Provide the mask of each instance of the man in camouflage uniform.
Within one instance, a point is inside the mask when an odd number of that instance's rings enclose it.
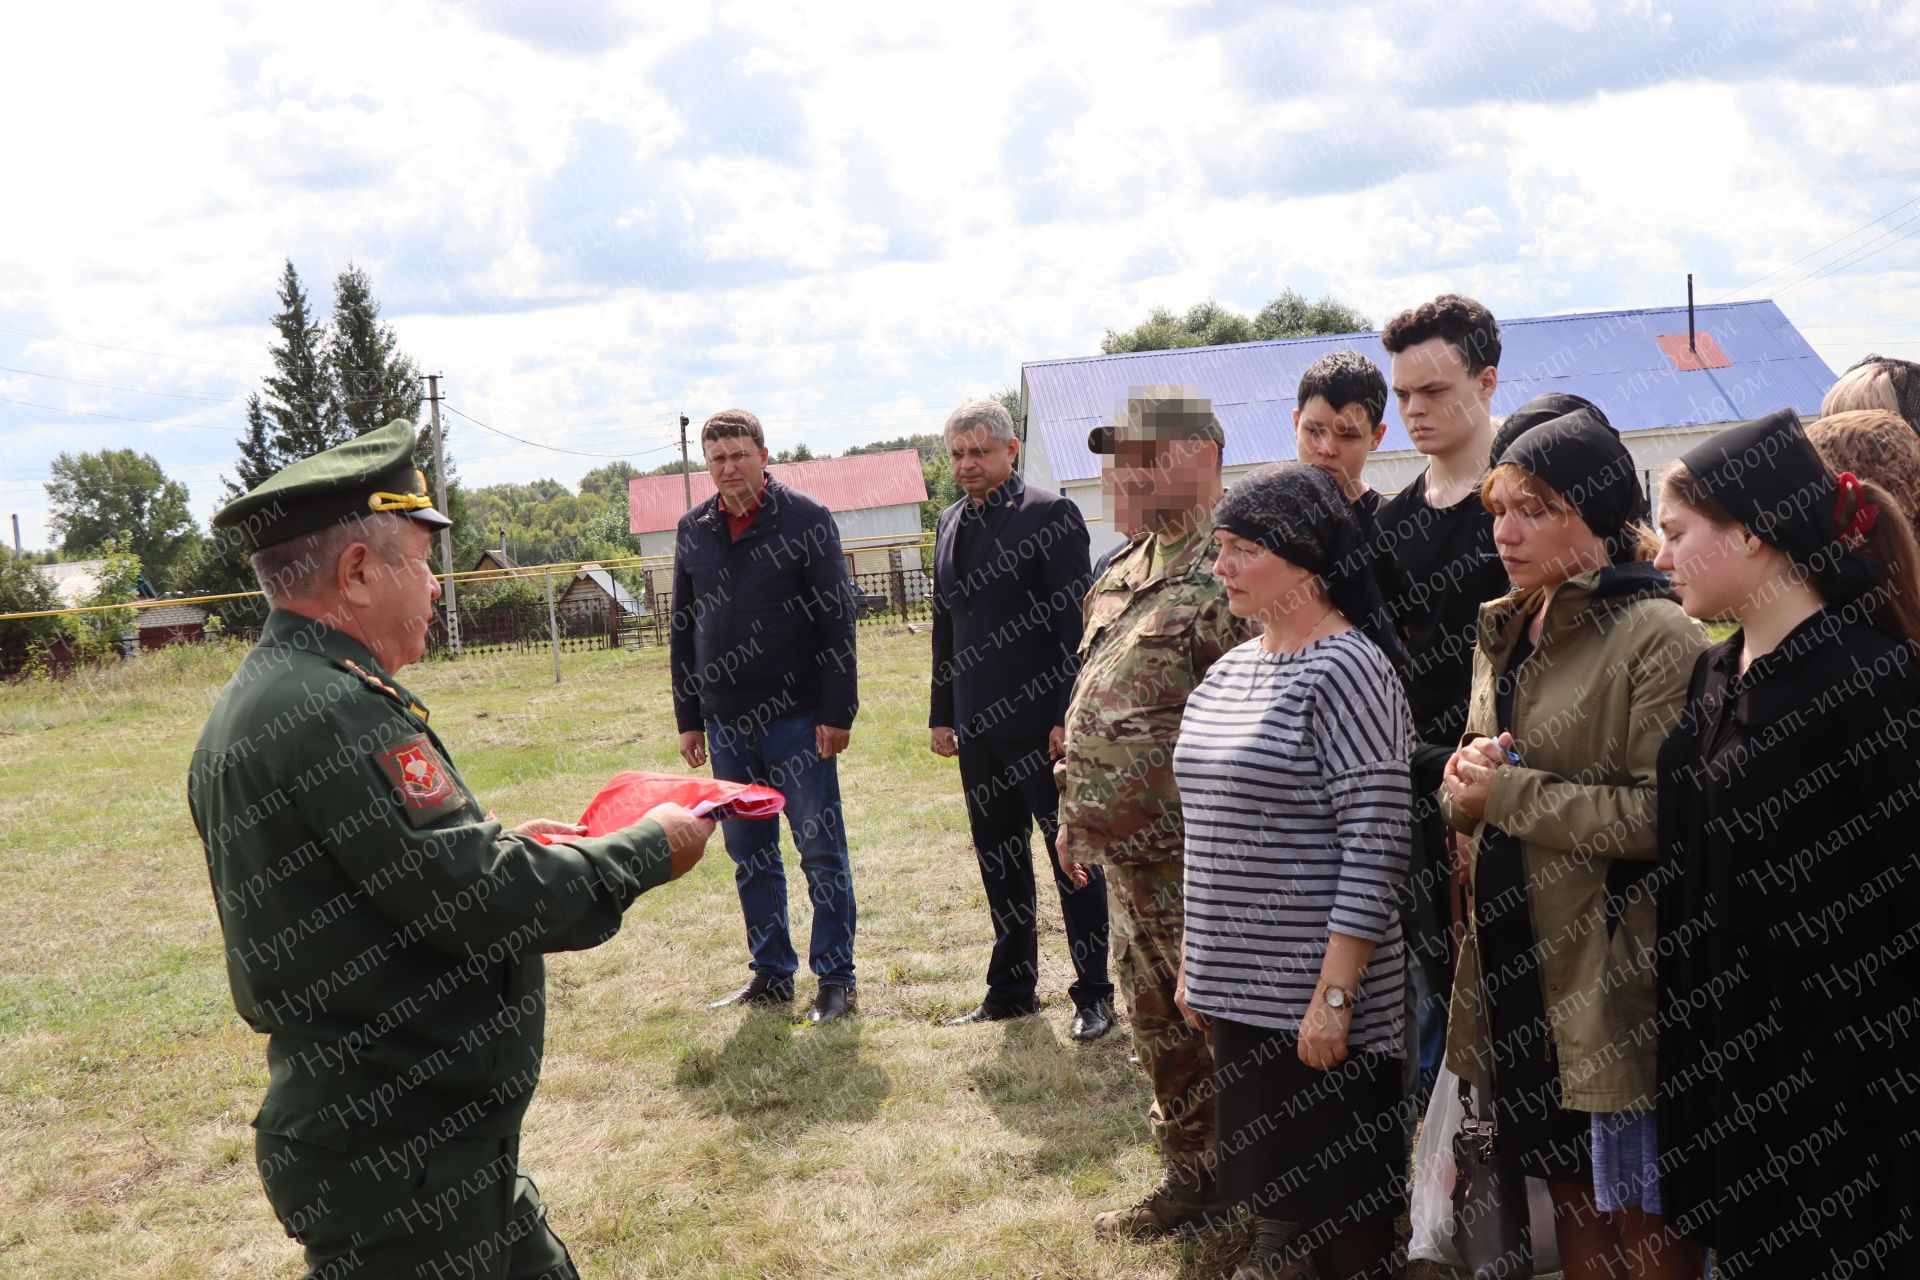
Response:
[[[1214,1136],[1213,1065],[1207,1036],[1187,1026],[1173,1002],[1183,939],[1183,830],[1171,759],[1187,697],[1216,659],[1252,634],[1245,623],[1230,616],[1224,586],[1211,574],[1211,509],[1221,492],[1222,429],[1207,401],[1185,387],[1136,388],[1114,424],[1093,430],[1089,448],[1110,458],[1105,477],[1117,527],[1131,539],[1103,565],[1087,598],[1079,671],[1066,716],[1064,754],[1055,767],[1061,793],[1058,857],[1070,877],[1084,882],[1088,863],[1107,867],[1112,938],[1117,974],[1140,1059],[1156,1095],[1149,1119],[1167,1165],[1166,1181],[1130,1208],[1099,1214],[1094,1225],[1099,1234],[1144,1237],[1169,1234],[1221,1212],[1209,1155]]]

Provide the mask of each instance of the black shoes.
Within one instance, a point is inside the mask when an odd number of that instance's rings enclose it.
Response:
[[[794,988],[791,979],[782,979],[768,974],[756,974],[748,984],[733,994],[709,1005],[709,1009],[720,1009],[738,1005],[760,1008],[767,1008],[792,1004],[794,997]]]
[[[1015,1004],[995,1004],[983,1001],[979,1006],[965,1014],[948,1020],[941,1025],[950,1027],[1004,1021],[1037,1014],[1041,1009],[1040,1002],[1036,999]]]
[[[716,1010],[737,1006],[769,1009],[790,1006],[795,998],[794,983],[790,980],[757,973],[748,984],[733,994],[710,1004],[708,1008]],[[808,1021],[814,1024],[833,1022],[857,1013],[857,996],[853,987],[842,985],[827,985],[821,987],[808,1012]]]
[[[1107,1034],[1113,1027],[1113,1007],[1110,1000],[1103,1000],[1090,1005],[1077,1008],[1071,1023],[1069,1033],[1071,1039],[1081,1042],[1092,1042]]]
[[[809,1022],[818,1025],[832,1022],[857,1014],[857,994],[854,988],[841,985],[827,985],[820,988],[808,1014]]]

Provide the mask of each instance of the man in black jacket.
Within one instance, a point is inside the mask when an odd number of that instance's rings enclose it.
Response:
[[[935,551],[931,750],[944,757],[958,756],[970,824],[996,935],[982,1004],[947,1024],[956,1026],[1023,1016],[1037,1011],[1037,898],[1029,828],[1038,822],[1060,898],[1076,979],[1070,991],[1076,1010],[1069,1032],[1075,1040],[1094,1041],[1112,1027],[1112,985],[1107,976],[1108,919],[1104,874],[1095,867],[1087,884],[1077,887],[1061,871],[1054,855],[1058,800],[1051,763],[1062,751],[1064,715],[1077,667],[1082,602],[1090,583],[1089,536],[1077,507],[1059,494],[1027,485],[1013,470],[1019,447],[1007,410],[995,400],[979,400],[955,409],[944,430],[956,481],[966,494],[940,516]]]
[[[774,786],[782,793],[813,909],[810,964],[820,983],[809,1020],[828,1023],[855,1011],[855,909],[835,757],[847,747],[857,706],[853,595],[836,525],[827,507],[767,476],[763,430],[756,416],[741,409],[714,414],[701,429],[702,448],[718,493],[680,519],[676,536],[670,661],[681,754],[691,768],[711,760],[716,778]],[[787,894],[777,819],[724,821],[724,843],[734,862],[754,978],[716,1005],[784,1006],[792,1001],[797,960],[788,931]]]

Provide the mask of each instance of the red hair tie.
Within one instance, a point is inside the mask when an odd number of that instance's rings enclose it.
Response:
[[[1834,512],[1835,523],[1840,524],[1849,493],[1854,496],[1853,513],[1839,530],[1842,539],[1866,535],[1875,525],[1880,512],[1878,506],[1868,501],[1863,484],[1852,471],[1842,471],[1836,478],[1838,491]]]

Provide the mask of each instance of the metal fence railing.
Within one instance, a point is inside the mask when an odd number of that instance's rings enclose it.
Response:
[[[666,644],[671,633],[672,593],[656,586],[670,580],[671,558],[634,556],[628,559],[489,569],[444,575],[458,604],[450,619],[444,605],[434,618],[428,637],[428,656],[547,649],[554,652]],[[850,574],[857,624],[908,623],[931,619],[930,543],[926,539],[890,540],[849,539],[847,561],[851,568],[858,553],[870,565],[879,551],[890,568]],[[58,618],[63,626],[113,610],[132,610],[139,617],[156,608],[197,607],[202,616],[244,602],[256,616],[260,609],[258,592],[236,592],[0,614],[0,621]],[[15,678],[32,668],[65,675],[75,665],[74,647],[56,631],[37,643],[0,642],[0,680]],[[125,633],[122,657],[135,658],[142,649],[214,639],[211,618],[202,623],[162,629],[138,626]],[[229,616],[219,635],[250,642],[259,632]]]
[[[623,600],[608,598],[557,603],[550,612],[545,602],[493,605],[478,591],[463,597],[456,614],[459,653],[547,649],[569,652],[610,648],[637,648],[669,641],[673,603],[672,592],[650,590]],[[931,620],[931,574],[916,565],[896,570],[851,575],[856,625],[920,622]],[[429,657],[445,657],[454,654],[444,610],[436,616],[429,632]]]

